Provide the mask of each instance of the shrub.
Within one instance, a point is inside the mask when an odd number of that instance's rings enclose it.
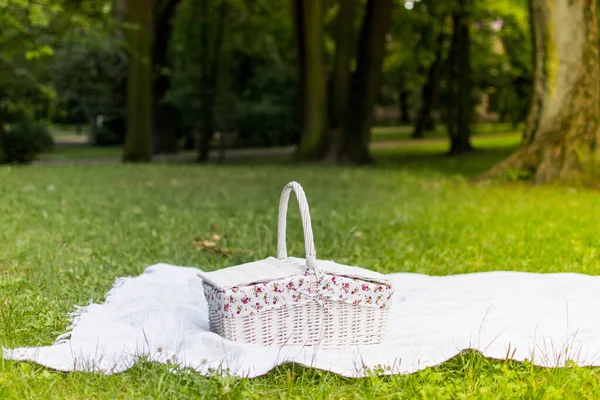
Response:
[[[37,155],[45,151],[51,150],[54,146],[54,142],[46,125],[42,123],[26,120],[15,123],[6,130],[4,143],[5,157],[6,162],[22,164],[29,163],[34,160]]]
[[[125,139],[126,123],[125,117],[120,115],[103,115],[101,120],[97,119],[97,123],[92,127],[92,144],[96,146],[110,146],[123,144]]]
[[[263,106],[256,106],[248,108],[247,112],[241,114],[238,119],[238,145],[242,147],[266,147],[283,146],[297,143],[299,135],[298,129],[294,125],[294,121],[290,115],[289,110],[272,106],[270,103]]]
[[[112,35],[102,31],[91,31],[80,37],[73,37],[66,39],[57,48],[52,60],[50,71],[52,82],[60,101],[58,105],[64,119],[70,122],[89,123],[102,117],[103,122],[92,128],[92,142],[97,145],[105,145],[122,144],[124,140],[124,128],[112,125],[115,120],[122,119],[126,109],[125,98],[126,91],[127,53],[119,40],[110,39]]]

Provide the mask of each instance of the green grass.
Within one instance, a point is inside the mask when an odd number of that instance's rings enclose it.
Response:
[[[444,158],[442,154],[448,151],[449,145],[447,140],[433,141],[412,141],[384,148],[376,148],[372,151],[385,163],[407,164],[416,162],[429,164],[433,161],[432,167],[439,166],[446,170],[451,164],[451,170],[462,170],[471,168],[474,160],[484,169],[491,164],[491,159],[499,160],[509,154],[519,142],[521,137],[517,132],[501,136],[474,136],[473,141],[474,147],[484,152],[464,158]],[[89,145],[65,145],[56,147],[52,152],[42,154],[38,159],[42,161],[75,162],[85,160],[120,159],[122,152],[122,148],[118,146],[104,147],[96,147]],[[193,159],[195,151],[187,151],[180,155]],[[269,157],[269,162],[282,160],[281,157]]]
[[[413,125],[408,125],[404,126],[377,126],[372,129],[373,137],[373,142],[380,142],[404,140],[410,140],[413,130]],[[516,128],[511,124],[507,123],[480,123],[472,125],[472,136],[483,136],[507,134],[522,131],[523,125],[519,124]],[[437,124],[435,130],[426,132],[425,139],[447,139],[447,128],[442,124]]]
[[[483,151],[461,158],[443,156],[444,144],[376,150],[380,165],[366,168],[237,163],[225,166],[165,165],[128,165],[29,167],[0,167],[0,347],[48,345],[69,325],[67,315],[75,306],[102,301],[116,277],[140,274],[147,265],[160,262],[215,269],[275,254],[277,206],[281,187],[290,180],[301,181],[309,197],[318,256],[385,272],[399,271],[444,274],[499,270],[600,273],[600,237],[597,233],[597,216],[600,212],[600,194],[586,189],[553,186],[535,187],[523,184],[471,184],[468,180],[511,152],[518,138],[488,138],[475,142]],[[470,351],[438,366],[408,376],[374,377],[354,380],[294,365],[280,366],[266,376],[253,379],[207,378],[194,374],[172,374],[166,366],[143,363],[126,372],[112,376],[55,372],[29,363],[17,363],[0,359],[0,398],[301,398],[318,399],[341,398],[600,398],[600,368],[541,369],[529,364],[486,359]],[[218,256],[195,251],[193,238],[217,232],[224,236],[224,248],[256,250],[254,256]],[[291,206],[289,218],[289,254],[303,255],[298,211]]]
[[[59,145],[51,152],[42,154],[38,159],[43,161],[50,160],[71,160],[92,159],[115,158],[120,158],[122,154],[122,148],[119,146],[97,147],[86,144],[81,145]]]
[[[81,139],[82,137],[87,138],[90,132],[90,126],[86,124],[79,125],[80,131],[83,136],[78,136],[76,133],[77,128],[75,125],[53,124],[49,126],[51,135],[57,140]]]
[[[437,131],[426,133],[426,139],[434,139],[434,143],[419,141],[411,141],[410,136],[412,132],[412,126],[374,127],[372,143],[396,141],[410,141],[402,146],[418,146],[426,151],[447,148],[447,137],[445,129],[442,125],[438,125]],[[60,144],[51,152],[43,154],[38,158],[43,161],[59,160],[64,161],[71,160],[120,158],[122,154],[122,147],[118,146],[100,147],[95,147],[88,144]],[[480,123],[473,126],[473,135],[476,145],[479,138],[496,139],[493,135],[514,135],[515,139],[521,134],[515,132],[511,124],[499,123]],[[53,137],[59,141],[69,141],[82,139],[74,134],[74,127],[66,125],[67,126],[53,126],[51,130]]]

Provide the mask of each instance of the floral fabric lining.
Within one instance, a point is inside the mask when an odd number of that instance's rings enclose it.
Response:
[[[389,307],[389,301],[394,291],[392,287],[388,285],[375,283],[347,277],[326,275],[318,283],[317,293],[310,291],[309,276],[305,274],[253,285],[223,289],[218,289],[204,281],[204,289],[207,301],[211,310],[224,318],[231,318],[235,316],[245,316],[276,308],[282,308],[290,304],[300,304],[325,298],[351,304],[371,307],[384,308]]]

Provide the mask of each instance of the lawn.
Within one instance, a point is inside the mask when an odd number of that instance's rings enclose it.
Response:
[[[74,161],[86,159],[119,159],[122,155],[122,146],[95,147],[85,143],[86,133],[84,129],[84,136],[75,135],[73,126],[51,126],[52,135],[58,143],[54,150],[39,157],[40,161]],[[447,135],[444,126],[438,125],[435,131],[427,132],[425,141],[417,140],[411,140],[412,126],[379,126],[373,128],[372,143],[376,146],[388,142],[401,142],[402,146],[418,146],[423,148],[427,151],[447,148]],[[520,136],[519,129],[515,130],[511,124],[501,123],[480,123],[473,126],[473,139],[476,145],[479,140],[498,140],[502,141],[504,136],[513,136],[517,141]],[[185,151],[187,155],[193,158],[195,151]],[[512,139],[511,144],[517,142]]]
[[[412,125],[397,126],[375,126],[372,131],[373,135],[372,140],[376,142],[403,140],[411,140],[411,136],[414,128]],[[518,124],[516,127],[508,123],[477,123],[472,126],[472,136],[485,136],[505,134],[515,132],[520,132],[523,128],[523,124]],[[448,137],[446,127],[442,124],[437,124],[434,130],[425,132],[424,137],[430,139],[444,139]]]
[[[115,165],[2,167],[0,175],[0,347],[48,345],[69,326],[67,315],[75,306],[102,301],[116,277],[139,274],[149,264],[160,262],[214,269],[276,254],[277,205],[281,188],[290,180],[298,180],[305,188],[311,207],[318,257],[387,272],[400,271],[440,274],[503,270],[600,274],[600,238],[597,234],[597,218],[600,213],[600,193],[586,189],[554,186],[536,187],[518,183],[472,184],[469,179],[510,153],[518,141],[517,137],[485,139],[476,143],[481,152],[461,158],[443,156],[444,142],[420,147],[382,148],[375,152],[381,163],[374,167],[337,167],[243,162],[222,166],[170,165]],[[441,365],[409,376],[373,377],[355,380],[293,365],[280,366],[266,376],[253,379],[207,378],[192,374],[172,374],[167,366],[142,363],[122,374],[107,376],[79,373],[60,373],[30,364],[0,360],[0,398],[301,398],[318,399],[341,398],[585,398],[600,396],[600,368],[541,369],[526,363],[489,360],[469,351]],[[221,234],[224,248],[255,250],[255,254],[217,255],[195,250],[193,239],[215,233]],[[299,211],[290,206],[288,242],[290,255],[303,255]]]
[[[42,161],[55,160],[76,160],[114,158],[120,159],[122,152],[121,146],[114,146],[98,147],[86,144],[73,144],[63,145],[59,144],[50,152],[42,154],[38,159]]]

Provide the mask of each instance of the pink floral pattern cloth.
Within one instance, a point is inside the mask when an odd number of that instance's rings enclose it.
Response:
[[[225,318],[253,315],[260,312],[272,309],[285,307],[289,304],[302,303],[328,298],[341,302],[357,305],[381,308],[389,308],[389,302],[394,290],[390,285],[380,284],[347,277],[330,275],[326,274],[318,283],[316,294],[310,287],[309,276],[305,274],[253,285],[220,289],[204,282],[205,295],[210,308]]]

